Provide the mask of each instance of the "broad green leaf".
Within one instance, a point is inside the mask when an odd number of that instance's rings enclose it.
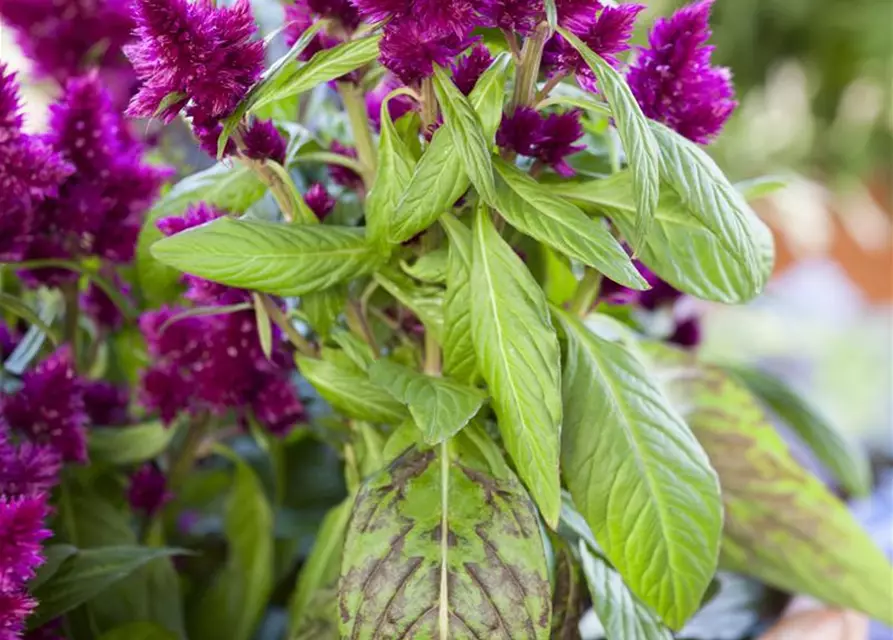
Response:
[[[685,206],[676,192],[666,186],[662,191],[654,225],[644,244],[638,248],[638,256],[648,268],[678,289],[702,299],[733,304],[745,302],[757,294],[750,267],[722,235],[726,230],[701,220]],[[635,211],[630,174],[624,171],[604,180],[549,185],[554,192],[610,216],[624,236],[634,233]],[[760,243],[766,277],[771,270],[773,252],[771,238],[758,233],[754,240]],[[757,220],[755,225],[763,225]]]
[[[347,298],[347,289],[342,286],[336,286],[306,294],[301,298],[301,308],[313,330],[322,336],[329,335],[338,317],[344,309]]]
[[[99,640],[176,640],[177,636],[171,632],[155,624],[146,622],[136,622],[112,630],[102,635]]]
[[[380,265],[380,257],[358,229],[323,225],[288,225],[257,221],[237,220],[225,217],[157,242],[152,248],[153,255],[162,262],[188,273],[230,286],[287,296],[304,294],[325,289],[340,283],[369,273]]]
[[[33,591],[41,606],[29,620],[29,625],[38,626],[58,617],[101,594],[108,588],[124,579],[154,559],[172,556],[183,552],[176,549],[129,546],[109,546],[100,548],[79,550],[65,561],[55,574]]]
[[[638,252],[648,235],[658,207],[660,172],[660,148],[646,118],[622,75],[600,56],[587,47],[579,38],[559,26],[558,31],[582,56],[597,78],[599,88],[610,106],[619,136],[623,144],[631,174],[637,212],[634,235],[628,238]]]
[[[330,511],[326,516],[316,536],[316,541],[310,554],[300,571],[295,590],[289,604],[289,628],[292,634],[296,634],[306,619],[313,614],[309,608],[318,590],[334,587],[340,572],[343,545],[352,506],[352,500],[348,499]]]
[[[651,126],[661,151],[661,176],[673,187],[688,212],[715,235],[715,240],[721,243],[724,249],[738,260],[748,299],[758,295],[763,289],[772,271],[774,252],[772,235],[768,228],[748,205],[745,199],[728,180],[709,155],[692,142],[659,123],[652,122]]]
[[[404,90],[398,90],[388,95],[382,102],[380,110],[381,127],[376,176],[366,202],[365,208],[367,233],[371,242],[384,244],[388,241],[391,214],[397,209],[401,197],[413,174],[415,160],[410,151],[398,134],[390,116],[388,104],[391,98]]]
[[[576,318],[558,309],[554,310],[567,342],[562,385],[564,408],[561,463],[563,475],[576,505],[590,526],[600,546],[632,591],[671,627],[678,630],[697,609],[717,567],[722,523],[722,509],[717,478],[703,449],[642,364],[623,344],[597,336]]]
[[[476,375],[477,366],[472,335],[471,296],[472,252],[472,236],[467,227],[450,214],[445,214],[440,220],[449,237],[449,250],[447,280],[447,288],[444,301],[444,334],[442,342],[445,374],[470,383]]]
[[[672,640],[673,636],[664,626],[656,615],[638,600],[627,587],[619,573],[589,549],[581,539],[578,546],[582,568],[589,588],[596,614],[604,628],[607,640]]]
[[[562,305],[572,299],[579,285],[578,281],[567,259],[561,257],[548,247],[539,244],[539,248],[542,258],[544,283],[543,288],[551,304]]]
[[[450,133],[454,147],[462,162],[469,179],[484,200],[491,203],[495,202],[495,184],[490,152],[492,141],[484,132],[481,119],[468,99],[461,93],[447,73],[438,67],[435,71],[434,83],[444,120],[444,128]]]
[[[386,269],[375,274],[376,281],[395,298],[415,314],[438,341],[442,341],[444,329],[444,293],[442,288],[430,286],[422,286],[414,284],[411,280],[395,269]]]
[[[235,465],[233,484],[226,504],[224,516],[224,530],[228,545],[226,564],[190,613],[190,636],[200,638],[226,638],[232,640],[249,640],[267,605],[267,600],[273,588],[273,515],[258,477],[249,465],[229,450],[220,448],[219,452],[229,458]]]
[[[44,562],[37,569],[35,577],[29,581],[28,586],[29,590],[33,592],[55,575],[67,559],[78,552],[77,547],[69,544],[53,544],[43,547]]]
[[[662,367],[670,389],[719,474],[725,511],[725,526],[720,566],[729,570],[753,576],[779,589],[809,595],[838,607],[860,611],[889,625],[893,625],[893,610],[890,606],[889,591],[893,578],[893,567],[844,506],[820,481],[795,462],[783,440],[747,388],[718,367],[699,365],[687,354],[656,346],[649,350]]]
[[[24,301],[13,295],[2,292],[0,292],[0,309],[3,309],[24,320],[44,333],[54,345],[59,345],[59,339],[52,327],[44,322],[39,313],[30,308]]]
[[[459,432],[478,412],[486,399],[483,393],[476,389],[447,378],[432,377],[386,360],[378,360],[369,369],[370,378],[408,408],[416,424],[423,434],[425,442],[432,445],[444,441]]]
[[[598,270],[616,282],[635,289],[647,288],[647,283],[638,272],[627,254],[603,222],[590,219],[576,206],[554,195],[528,175],[497,157],[493,157],[493,163],[502,180],[497,187],[497,209],[512,226],[561,252]]]
[[[351,417],[376,423],[399,424],[407,417],[408,413],[401,403],[397,402],[391,395],[372,382],[366,374],[342,369],[329,362],[297,356],[296,361],[301,373],[329,404]]]
[[[405,452],[412,446],[421,444],[421,434],[413,419],[408,419],[398,427],[397,427],[388,439],[382,452],[383,458],[388,464]]]
[[[535,511],[521,485],[510,474],[494,478],[480,467],[448,455],[446,444],[437,449],[421,452],[412,448],[364,486],[356,499],[346,540],[339,592],[341,637],[368,640],[375,638],[525,638],[545,640],[549,637],[551,603],[544,548]]]
[[[783,381],[768,373],[747,367],[737,366],[726,368],[742,382],[774,413],[780,418],[807,444],[822,464],[829,469],[851,495],[859,497],[867,496],[871,492],[872,478],[870,463],[866,455],[829,423],[810,403],[795,392]]]
[[[448,267],[448,249],[444,248],[440,248],[424,254],[411,264],[401,260],[401,267],[406,274],[417,280],[428,283],[442,284],[446,282]]]
[[[390,228],[391,240],[396,243],[408,240],[429,227],[445,212],[451,209],[469,188],[470,182],[449,131],[442,126],[436,132],[416,168],[396,211],[392,214]],[[506,70],[510,63],[510,56],[504,54],[497,57],[491,66],[479,80],[468,99],[480,117],[485,137],[488,141],[494,137],[502,116]]]
[[[288,640],[339,640],[338,621],[339,616],[337,590],[334,586],[330,588],[320,589],[313,594],[307,609],[307,614],[302,620],[300,625],[289,635]]]
[[[338,328],[332,332],[331,339],[341,347],[344,352],[360,370],[365,371],[374,361],[375,355],[369,345],[351,332]]]
[[[266,191],[266,187],[249,167],[242,165],[230,166],[219,163],[208,169],[190,176],[175,185],[160,199],[149,213],[138,238],[135,263],[138,284],[142,295],[153,307],[175,299],[178,292],[179,272],[161,263],[152,256],[150,247],[164,236],[155,225],[160,218],[181,213],[190,205],[200,202],[222,207],[234,213],[241,213],[261,198]]]
[[[479,367],[489,387],[505,446],[547,523],[553,526],[557,523],[560,506],[559,455],[559,438],[562,413],[560,387],[560,350],[545,296],[521,260],[493,227],[487,207],[480,207],[475,218],[473,233],[473,255],[471,281],[472,337]]]
[[[177,430],[172,427],[166,427],[158,421],[133,426],[92,428],[88,434],[88,450],[92,462],[116,465],[126,465],[138,463],[153,459],[166,450]]]

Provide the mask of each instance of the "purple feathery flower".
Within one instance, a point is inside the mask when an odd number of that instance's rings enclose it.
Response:
[[[537,149],[543,140],[543,118],[535,109],[527,107],[518,107],[512,115],[504,115],[496,136],[496,142],[499,147],[513,151],[521,155],[532,157],[536,154]]]
[[[595,16],[588,19],[576,18],[567,27],[584,42],[589,48],[615,67],[620,64],[616,55],[629,49],[629,42],[637,17],[646,6],[637,4],[626,4],[615,7],[606,6]],[[578,83],[587,90],[595,91],[595,77],[591,69],[574,47],[557,33],[547,44],[543,58],[544,66],[553,73],[575,73]]]
[[[365,97],[368,117],[377,130],[381,128],[381,106],[387,96],[393,91],[404,85],[394,76],[388,73],[382,80],[373,90],[368,92]],[[388,101],[388,113],[392,121],[396,121],[405,114],[416,109],[417,105],[414,99],[406,95],[398,95]]]
[[[101,380],[91,380],[82,382],[85,410],[92,425],[106,427],[119,427],[128,424],[130,420],[128,408],[129,404],[129,396],[127,388],[115,385],[109,382]]]
[[[492,56],[487,48],[483,45],[477,45],[466,55],[454,62],[451,67],[454,82],[463,94],[467,96],[471,93],[480,78],[493,62]]]
[[[678,321],[673,332],[667,339],[668,342],[687,349],[693,349],[701,344],[702,336],[701,320],[696,316],[692,316]]]
[[[190,394],[188,382],[175,363],[154,364],[143,372],[140,390],[140,403],[147,409],[158,413],[165,426],[171,426],[178,415],[189,408]]]
[[[75,374],[71,350],[67,346],[61,348],[38,365],[35,369],[24,374],[21,389],[15,393],[4,398],[0,409],[3,421],[10,429],[20,432],[33,442],[50,445],[65,461],[86,462],[87,458],[85,427],[88,419],[85,409],[81,383]]]
[[[359,190],[363,188],[363,181],[361,176],[351,169],[340,165],[330,164],[328,166],[329,174],[333,182],[347,189],[354,190]],[[336,140],[331,143],[330,152],[353,159],[358,157],[356,149],[347,147]]]
[[[270,159],[284,166],[286,158],[286,142],[271,120],[255,120],[242,134],[244,145],[244,153],[247,157],[257,160],[263,160]]]
[[[381,22],[403,14],[408,12],[409,0],[351,0],[353,4],[364,18],[372,23]]]
[[[532,34],[537,25],[544,18],[544,4],[542,0],[483,0],[477,10],[483,19],[486,26],[495,27],[510,32],[516,32],[526,36]]]
[[[5,591],[7,587],[20,586],[35,576],[35,569],[43,563],[42,542],[53,535],[43,524],[49,512],[45,495],[9,497],[5,495],[0,495],[0,591]]]
[[[278,437],[283,437],[289,433],[295,425],[307,421],[306,411],[295,386],[287,377],[271,375],[269,380],[258,385],[260,390],[254,397],[252,405],[254,415],[268,432]]]
[[[62,628],[63,618],[57,618],[36,628],[27,631],[23,640],[67,640]]]
[[[128,108],[128,114],[135,117],[153,117],[157,115],[169,122],[191,99],[193,104],[190,110],[202,120],[220,119],[229,115],[248,90],[259,78],[263,68],[263,42],[251,40],[257,30],[248,0],[238,0],[230,7],[217,7],[209,1],[189,2],[185,0],[136,0],[134,7],[138,41],[124,48],[143,84]],[[172,94],[184,96],[157,113],[165,99]]]
[[[168,490],[166,477],[154,463],[146,463],[131,475],[127,495],[128,502],[133,510],[138,511],[149,517],[154,516],[173,496]]]
[[[586,26],[594,20],[598,12],[604,5],[600,0],[556,0],[556,7],[559,23],[563,26],[571,30],[575,33],[579,31],[584,30]]]
[[[407,85],[414,85],[423,79],[433,75],[435,65],[446,66],[470,46],[474,43],[474,39],[465,33],[445,29],[441,30],[432,29],[423,22],[419,22],[411,18],[401,18],[386,25],[380,47],[380,62]]]
[[[585,145],[574,144],[585,134],[580,119],[582,113],[578,110],[572,110],[564,113],[545,116],[530,108],[518,108],[511,116],[505,115],[496,136],[496,142],[501,147],[529,157],[533,157],[552,168],[563,177],[572,177],[575,173],[573,169],[567,162],[565,158],[584,149]]]
[[[34,444],[28,441],[22,441],[16,444],[0,436],[0,493],[9,496],[29,496],[50,491],[58,482],[58,476],[61,466],[61,461],[57,453],[50,446]]]
[[[7,588],[0,588],[0,640],[21,640],[25,627],[25,619],[37,608],[37,603],[22,586],[11,586]]]
[[[285,20],[286,26],[283,32],[285,44],[290,47],[298,41],[303,33],[315,23],[319,16],[310,8],[306,2],[299,2],[285,6]],[[317,53],[323,50],[331,48],[340,44],[342,40],[323,31],[316,34],[304,50],[299,55],[297,59],[307,61]]]
[[[321,222],[335,209],[336,201],[328,192],[323,184],[319,183],[314,183],[304,195],[305,202]]]
[[[649,35],[649,48],[643,48],[630,68],[627,79],[646,116],[662,122],[682,135],[700,144],[707,144],[718,134],[736,107],[730,71],[726,68],[710,66],[713,47],[705,45],[711,35],[709,20],[712,0],[702,0],[676,12],[672,17],[658,20]]]

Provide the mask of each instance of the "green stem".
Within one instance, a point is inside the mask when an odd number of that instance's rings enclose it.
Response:
[[[79,362],[79,347],[78,343],[79,325],[79,280],[62,285],[61,289],[65,305],[64,330],[63,338],[65,342],[69,344],[71,349],[73,362],[76,370],[80,371]]]
[[[197,454],[211,426],[211,420],[209,415],[205,414],[196,417],[191,424],[181,447],[172,463],[168,477],[168,484],[172,491],[180,487],[193,467]]]
[[[346,307],[345,312],[347,323],[352,332],[366,342],[372,350],[374,358],[379,358],[380,352],[373,331],[363,310],[359,301],[351,300]]]
[[[587,314],[592,307],[598,295],[603,277],[598,271],[591,269],[587,269],[583,279],[579,284],[576,292],[569,305],[569,311],[575,315],[583,317]]]
[[[437,119],[439,106],[433,81],[433,77],[427,77],[422,80],[421,87],[421,110],[422,130],[427,131],[435,124]]]
[[[338,82],[337,86],[345,107],[351,127],[359,159],[364,168],[363,176],[367,188],[371,188],[377,165],[376,150],[368,117],[364,96],[357,86],[348,82]]]
[[[533,35],[526,40],[523,46],[521,54],[521,61],[518,67],[514,94],[511,106],[512,111],[516,108],[524,106],[531,106],[535,103],[536,89],[536,84],[539,74],[545,44],[549,36],[549,25],[543,22],[537,28]]]
[[[260,302],[270,318],[286,335],[291,343],[298,351],[304,355],[316,358],[317,352],[316,348],[300,334],[279,306],[267,294],[255,294],[256,300]]]
[[[424,372],[429,375],[439,377],[441,373],[442,363],[442,355],[440,347],[436,340],[433,336],[430,331],[426,330],[424,340],[425,353],[424,354]]]

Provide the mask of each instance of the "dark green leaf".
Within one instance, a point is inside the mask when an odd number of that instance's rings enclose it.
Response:
[[[476,375],[477,367],[472,336],[471,294],[472,252],[472,237],[470,231],[450,213],[441,217],[441,222],[449,237],[449,248],[447,286],[444,302],[445,330],[442,344],[445,374],[470,383]]]
[[[475,389],[446,378],[439,378],[426,375],[386,360],[378,360],[369,369],[370,378],[408,408],[416,424],[423,434],[425,442],[432,445],[447,439],[459,432],[478,412],[486,399],[483,393]]]
[[[616,282],[635,289],[647,288],[647,283],[638,272],[627,254],[602,222],[590,219],[576,206],[554,195],[528,175],[497,157],[493,158],[494,165],[502,180],[497,188],[497,209],[512,226],[559,251],[600,271]]]
[[[67,544],[53,544],[43,547],[44,562],[37,570],[36,576],[28,583],[29,590],[33,592],[55,575],[59,570],[64,562],[79,550],[74,546]]]
[[[717,478],[703,449],[637,358],[623,344],[599,337],[571,315],[555,310],[567,342],[563,374],[564,419],[562,435],[562,471],[573,498],[605,553],[635,594],[658,612],[671,628],[679,629],[698,608],[716,568],[722,523],[722,509]]]
[[[487,207],[480,207],[476,215],[473,232],[473,265],[471,279],[472,337],[481,372],[489,386],[505,446],[547,522],[553,526],[557,523],[560,505],[559,456],[559,436],[562,413],[560,389],[560,350],[545,296],[521,260],[493,227]]]
[[[550,628],[550,592],[543,544],[535,511],[522,487],[510,474],[498,478],[462,459],[450,458],[444,444],[439,455],[433,450],[422,452],[411,449],[363,487],[356,500],[346,540],[339,595],[341,637],[366,638],[487,638],[498,637],[547,640]]]
[[[324,399],[337,409],[354,418],[378,423],[399,424],[409,415],[405,408],[388,393],[370,381],[366,374],[340,368],[332,363],[298,356],[296,360],[301,373],[316,389]]]
[[[584,612],[585,592],[582,573],[576,560],[565,543],[560,543],[556,550],[556,563],[553,596],[553,611],[551,640],[582,640],[579,628],[580,620]]]
[[[112,630],[102,635],[100,640],[176,640],[177,636],[164,628],[154,624],[146,622],[136,622]]]
[[[359,229],[321,225],[288,225],[257,221],[237,220],[225,217],[160,241],[151,247],[153,255],[162,262],[188,273],[231,286],[280,295],[300,295],[324,289],[373,271],[380,264],[380,257]]]
[[[637,250],[643,245],[653,222],[658,204],[660,172],[660,149],[647,119],[621,74],[605,60],[586,46],[580,39],[565,29],[559,27],[558,31],[582,56],[597,78],[600,89],[610,106],[630,167],[637,212],[634,235],[628,238]]]
[[[166,450],[177,430],[172,427],[167,427],[159,422],[151,422],[132,426],[106,428],[94,428],[89,431],[88,446],[91,462],[117,465],[126,465],[138,463],[153,459]]]
[[[446,71],[439,68],[435,70],[434,82],[444,119],[443,128],[450,133],[454,147],[462,162],[469,179],[484,200],[491,203],[495,202],[496,192],[490,150],[492,143],[484,131],[481,119],[468,99],[458,89]]]
[[[797,394],[783,381],[765,372],[741,366],[727,368],[740,380],[808,445],[821,463],[831,471],[849,493],[858,497],[866,496],[871,492],[872,481],[870,463],[867,456],[837,430],[803,398]]]

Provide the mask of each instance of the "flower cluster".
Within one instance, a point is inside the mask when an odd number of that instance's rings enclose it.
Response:
[[[127,495],[128,501],[132,509],[151,517],[158,513],[165,504],[170,501],[173,496],[167,487],[167,479],[160,469],[154,463],[146,463],[138,469],[131,475]]]
[[[568,163],[566,158],[584,149],[584,145],[575,144],[584,134],[579,111],[574,110],[563,113],[542,114],[530,108],[520,107],[511,116],[504,116],[496,137],[497,144],[502,148],[524,156],[532,157],[544,165],[550,166],[560,175],[567,177],[575,176],[575,171]]]
[[[283,435],[304,419],[304,408],[290,379],[294,369],[278,334],[274,332],[274,348],[269,360],[265,355],[259,340],[256,316],[252,310],[221,309],[215,315],[212,309],[246,303],[252,298],[249,292],[220,285],[192,276],[183,276],[187,287],[186,298],[206,308],[207,315],[184,315],[185,308],[165,308],[145,313],[140,320],[140,328],[146,340],[153,363],[142,377],[141,402],[148,408],[159,413],[163,421],[169,424],[182,412],[224,414],[233,410],[241,421],[252,415],[271,433]],[[161,219],[159,226],[165,234],[172,235],[225,214],[204,204],[190,209],[184,217]]]
[[[702,0],[683,8],[667,19],[659,19],[649,35],[649,47],[641,49],[626,78],[646,116],[662,122],[682,135],[698,143],[707,144],[717,135],[736,107],[730,71],[725,68],[711,66],[712,47],[705,44],[710,37],[709,18],[712,0]]]
[[[299,56],[303,60],[308,60],[319,51],[333,47],[341,43],[344,36],[354,32],[362,21],[356,8],[347,0],[299,0],[293,4],[288,5],[285,10],[285,19],[286,25],[284,31],[285,41],[288,47],[293,46],[304,32],[320,19],[326,19],[332,21],[329,29],[317,34]]]

